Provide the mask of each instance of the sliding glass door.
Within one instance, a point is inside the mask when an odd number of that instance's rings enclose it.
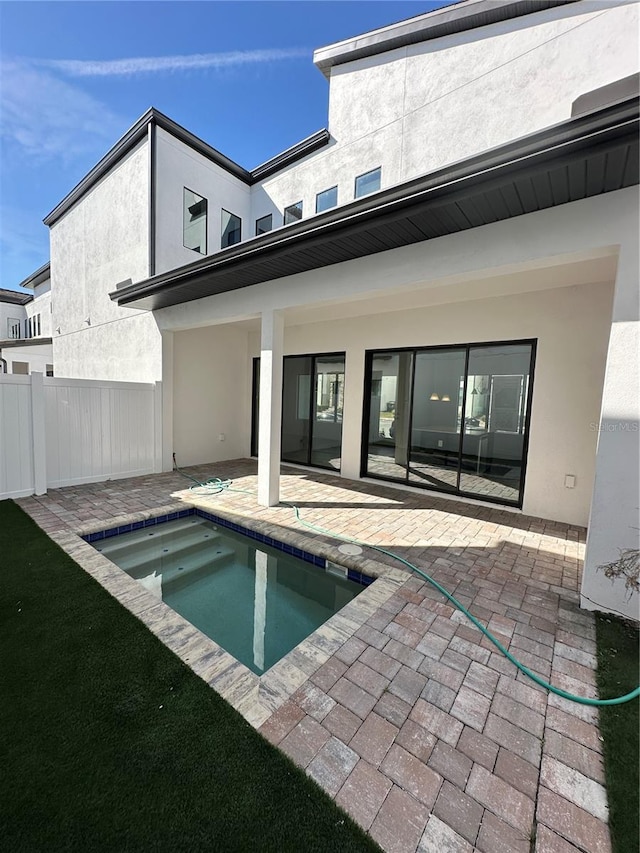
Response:
[[[286,356],[283,360],[283,379],[281,457],[283,461],[340,471],[345,363],[344,353],[324,355]],[[258,445],[259,381],[260,361],[254,358],[251,450],[253,455],[257,455]]]
[[[368,352],[366,367],[366,398],[362,474],[457,494],[472,496],[507,504],[521,505],[527,444],[535,341]]]

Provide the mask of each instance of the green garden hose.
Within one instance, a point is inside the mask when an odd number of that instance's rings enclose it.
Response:
[[[567,700],[584,705],[595,706],[606,706],[623,704],[640,696],[640,686],[625,695],[610,699],[594,699],[575,695],[554,686],[537,675],[510,653],[472,613],[440,584],[426,573],[406,559],[386,549],[318,526],[303,519],[297,506],[287,501],[281,501],[282,504],[291,508],[298,523],[318,533],[374,550],[399,562],[433,586],[456,608],[461,611],[514,666],[530,679],[545,689]],[[212,478],[204,482],[200,482],[179,469],[176,464],[176,471],[194,482],[191,490],[205,489],[205,495],[213,495],[226,491],[241,493],[255,496],[254,492],[233,487],[230,479]]]

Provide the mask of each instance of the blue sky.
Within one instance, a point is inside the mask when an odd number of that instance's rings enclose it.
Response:
[[[445,5],[443,0],[416,2],[349,2],[115,2],[5,2],[0,3],[0,287],[13,288],[48,259],[48,231],[41,221],[149,106],[153,105],[242,165],[251,168],[327,124],[328,83],[312,63],[313,49]]]

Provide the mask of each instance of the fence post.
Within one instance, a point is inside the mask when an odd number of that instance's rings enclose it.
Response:
[[[155,383],[153,400],[154,434],[154,457],[153,466],[154,473],[161,473],[163,468],[163,391],[162,382],[156,381]]]
[[[34,372],[30,374],[31,394],[33,453],[34,491],[36,495],[46,494],[47,488],[47,474],[46,455],[45,404],[43,374],[38,372]]]

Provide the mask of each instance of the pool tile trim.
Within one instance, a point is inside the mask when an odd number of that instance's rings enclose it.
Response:
[[[185,508],[184,503],[112,519],[110,526],[102,530],[82,528],[76,531],[51,530],[47,532],[75,561],[142,622],[189,667],[237,710],[253,727],[258,728],[280,707],[343,645],[359,630],[379,607],[390,599],[407,578],[407,571],[381,564],[362,556],[340,555],[340,563],[349,579],[365,587],[359,594],[261,676],[254,673],[167,605],[156,598],[94,547],[96,543],[116,535],[191,516],[198,516],[324,569],[330,564],[335,567],[335,548],[309,539],[302,534],[279,530],[279,540],[265,533],[271,526],[262,524],[263,530],[238,524],[225,516],[196,505]],[[329,556],[314,554],[304,546],[309,542],[322,546],[313,550],[328,550]]]
[[[234,523],[221,516],[213,514],[198,507],[192,507],[188,509],[168,513],[141,521],[119,525],[103,530],[81,535],[82,539],[91,544],[119,535],[156,525],[183,518],[197,516],[265,545],[302,560],[322,569],[326,569],[330,561],[325,558],[286,543],[245,526]],[[345,576],[350,580],[363,586],[368,586],[376,579],[357,570],[345,567]]]

